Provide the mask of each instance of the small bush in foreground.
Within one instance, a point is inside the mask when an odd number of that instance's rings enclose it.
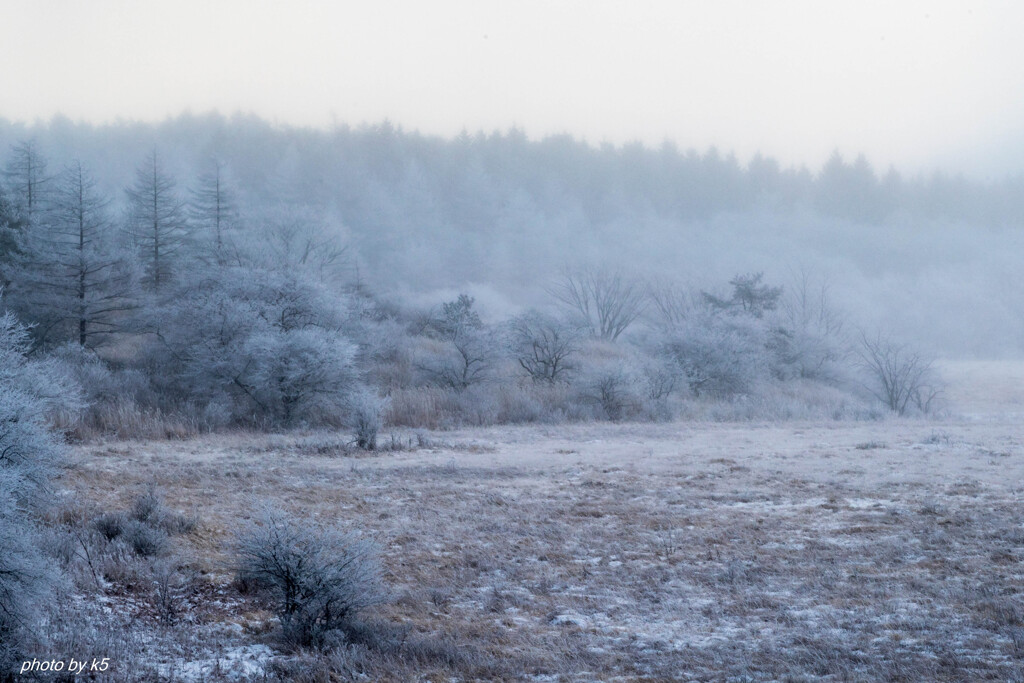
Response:
[[[378,434],[383,425],[382,413],[388,401],[367,390],[365,390],[355,395],[351,402],[349,424],[354,434],[356,445],[361,449],[371,451],[376,449]]]
[[[141,557],[151,557],[165,554],[168,549],[168,536],[166,532],[160,529],[132,519],[126,525],[123,532],[123,537],[135,553]]]
[[[239,582],[244,585],[253,585],[270,593],[282,627],[282,637],[286,645],[293,647],[323,647],[347,638],[354,627],[353,619],[358,613],[383,601],[379,566],[374,545],[369,541],[335,528],[308,528],[278,511],[267,511],[261,520],[241,534],[237,546]]]

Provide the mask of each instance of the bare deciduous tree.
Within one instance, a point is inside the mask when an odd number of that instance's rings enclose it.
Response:
[[[662,325],[670,329],[684,324],[698,306],[694,293],[672,283],[658,283],[649,285],[647,295],[654,309],[652,316]]]
[[[793,274],[792,283],[782,300],[780,321],[785,331],[783,357],[779,359],[788,369],[786,374],[804,378],[829,380],[835,378],[837,367],[848,354],[848,340],[844,331],[844,317],[832,304],[828,279],[815,280],[805,269]]]
[[[564,324],[557,319],[534,312],[530,312],[517,317],[511,321],[511,343],[513,355],[519,364],[533,380],[552,383],[560,381],[576,368],[573,359],[579,352],[579,333],[573,326]]]
[[[794,327],[813,328],[826,335],[835,336],[841,334],[844,324],[844,318],[831,304],[831,287],[827,279],[816,281],[807,270],[802,269],[793,274],[788,296],[783,299],[783,310],[788,320]]]
[[[904,415],[911,405],[926,413],[931,410],[941,391],[934,372],[932,361],[921,354],[880,334],[870,338],[862,332],[858,352],[862,367],[869,377],[868,390],[890,409],[900,415]]]
[[[457,391],[461,391],[486,379],[489,375],[494,358],[493,341],[476,312],[472,310],[474,299],[461,293],[457,300],[443,304],[441,318],[429,324],[443,345],[439,353],[418,364],[419,368],[435,383]]]
[[[589,328],[593,336],[608,341],[615,341],[644,311],[646,304],[646,290],[638,280],[625,276],[621,272],[603,269],[589,268],[576,271],[566,272],[559,283],[548,291],[552,296],[578,316]]]
[[[256,255],[256,260],[265,262],[270,266],[284,267],[305,273],[322,284],[341,285],[352,276],[352,263],[348,245],[343,242],[336,226],[325,225],[319,217],[301,210],[291,215],[276,217],[265,226],[262,253]]]

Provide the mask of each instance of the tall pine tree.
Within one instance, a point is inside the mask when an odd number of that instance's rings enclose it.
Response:
[[[235,225],[236,210],[233,191],[229,186],[225,164],[213,158],[207,171],[200,175],[197,186],[190,191],[189,211],[193,224],[199,233],[196,238],[202,243],[203,251],[209,253],[211,260],[219,265],[224,265],[227,260],[227,253],[230,246],[230,234]]]
[[[11,158],[7,163],[4,174],[14,199],[15,208],[27,222],[32,222],[40,210],[45,205],[46,195],[51,185],[52,178],[47,175],[47,162],[35,140],[31,139],[13,145]]]
[[[119,320],[132,306],[132,290],[135,279],[130,257],[116,242],[114,231],[106,212],[108,201],[100,195],[90,174],[76,160],[56,178],[45,213],[37,212],[39,219],[24,241],[26,249],[22,262],[23,284],[18,298],[29,305],[28,312],[37,323],[36,333],[45,341],[73,341],[83,346],[94,347],[118,327]]]
[[[162,288],[169,284],[179,261],[186,253],[191,237],[185,203],[178,194],[176,181],[163,168],[155,149],[137,169],[134,183],[126,192],[128,200],[127,230],[140,252],[145,272],[145,282],[151,292],[159,294]]]

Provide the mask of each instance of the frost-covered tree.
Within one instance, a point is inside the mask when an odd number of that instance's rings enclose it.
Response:
[[[717,314],[712,311],[705,311],[688,319],[686,323],[674,329],[664,341],[664,350],[682,372],[688,387],[695,396],[709,396],[715,398],[726,398],[749,391],[753,386],[767,377],[769,364],[764,326],[755,319]]]
[[[230,234],[234,227],[237,213],[235,194],[228,180],[226,164],[218,159],[212,159],[207,170],[199,175],[197,185],[190,190],[189,212],[193,224],[198,232],[197,238],[206,246],[212,256],[212,260],[221,266],[228,260],[228,254]]]
[[[74,394],[73,388],[50,367],[43,363],[28,360],[29,334],[9,313],[0,316],[0,679],[14,678],[12,669],[24,656],[24,649],[33,636],[35,620],[42,614],[41,603],[53,580],[53,573],[38,550],[39,535],[30,513],[40,506],[58,451],[58,443],[46,426],[46,416],[60,404],[59,393]]]
[[[859,341],[858,353],[861,367],[867,378],[867,389],[890,410],[902,416],[915,407],[923,413],[928,413],[933,407],[941,392],[941,384],[934,369],[932,360],[923,354],[880,333],[872,337],[862,332]]]
[[[15,206],[28,222],[32,222],[44,204],[51,179],[47,174],[47,161],[41,152],[37,143],[33,138],[15,144],[12,148],[12,155],[6,166],[4,174],[15,201]]]
[[[777,320],[778,324],[770,344],[776,355],[777,373],[784,378],[794,376],[809,379],[835,381],[841,373],[841,363],[848,353],[848,346],[844,329],[844,318],[831,302],[829,283],[825,280],[816,281],[805,270],[794,275],[792,285],[788,288],[782,300]]]
[[[56,455],[56,445],[46,427],[46,417],[61,407],[64,393],[73,406],[77,390],[54,368],[43,360],[29,360],[30,338],[28,330],[17,322],[13,315],[5,312],[0,318],[0,467],[7,475],[8,480],[17,482],[16,490],[18,499],[27,499],[30,493],[42,488],[49,474],[49,465]]]
[[[763,272],[744,275],[736,275],[729,283],[733,289],[731,298],[723,299],[706,292],[702,293],[708,305],[721,310],[735,311],[757,318],[762,318],[766,312],[775,310],[784,289],[763,284]]]
[[[23,233],[23,222],[18,216],[13,205],[9,200],[7,193],[0,186],[0,289],[6,288],[11,285],[21,249],[21,241]]]
[[[495,343],[490,331],[483,324],[478,314],[473,309],[474,299],[465,294],[460,294],[456,300],[444,303],[440,317],[430,322],[428,329],[430,334],[438,343],[436,347],[427,349],[425,356],[419,363],[419,367],[431,382],[459,392],[489,378],[495,358]]]
[[[136,170],[134,183],[126,191],[128,203],[127,226],[128,232],[138,249],[145,269],[146,283],[152,292],[159,293],[162,287],[170,283],[178,261],[184,256],[191,238],[185,203],[178,194],[176,180],[164,170],[157,153],[154,149]]]
[[[25,239],[26,248],[23,297],[31,308],[38,336],[44,339],[57,341],[72,340],[83,346],[93,346],[118,327],[119,318],[133,306],[134,272],[129,254],[118,245],[106,212],[108,201],[97,192],[95,181],[79,162],[73,162],[57,177],[46,214]]]
[[[643,312],[646,305],[646,293],[642,283],[617,271],[593,268],[565,273],[557,285],[549,290],[550,294],[588,327],[594,337],[608,341],[615,341]]]
[[[324,285],[339,287],[347,280],[350,274],[349,248],[341,236],[341,229],[305,207],[289,207],[283,212],[279,210],[270,211],[265,223],[258,231],[258,245],[245,251],[247,258],[266,267],[275,268],[288,268]]]
[[[178,288],[164,305],[152,313],[159,342],[150,352],[150,370],[162,383],[166,399],[203,404],[213,422],[245,421],[288,425],[304,422],[344,422],[350,399],[358,385],[354,364],[355,348],[342,330],[344,302],[288,272],[232,267]]]
[[[576,327],[565,323],[554,317],[532,311],[513,318],[509,326],[511,351],[517,363],[533,380],[552,383],[564,380],[576,369],[576,359],[580,352],[580,333]]]
[[[253,361],[249,378],[251,397],[266,410],[277,415],[281,423],[289,425],[309,419],[329,419],[333,411],[336,419],[344,417],[350,397],[356,386],[354,362],[355,347],[338,334],[318,327],[308,327],[297,329],[266,328],[249,338],[243,350],[244,357]]]

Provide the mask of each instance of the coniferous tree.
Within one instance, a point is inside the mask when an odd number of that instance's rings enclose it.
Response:
[[[12,283],[13,273],[17,257],[20,251],[20,238],[22,222],[18,217],[13,205],[4,191],[0,187],[0,289],[5,289]]]
[[[12,157],[7,164],[4,173],[13,196],[16,209],[26,221],[32,222],[36,215],[43,206],[52,178],[47,175],[47,162],[34,139],[16,143],[12,148]]]
[[[105,336],[116,329],[119,316],[132,307],[131,291],[134,275],[128,254],[115,243],[113,229],[106,212],[108,201],[98,193],[94,179],[76,160],[57,177],[45,217],[25,240],[27,257],[23,260],[25,298],[39,324],[39,332],[47,340],[72,340],[82,346],[94,346]]]
[[[176,181],[163,168],[155,149],[137,169],[135,181],[126,191],[129,204],[127,220],[128,232],[139,250],[144,267],[146,284],[153,293],[160,293],[162,287],[168,284],[173,275],[176,263],[184,256],[191,237],[186,214],[186,206],[178,194]]]
[[[229,247],[229,235],[234,226],[236,211],[234,194],[228,183],[225,163],[217,159],[213,159],[208,170],[199,176],[198,185],[190,191],[189,213],[194,225],[201,233],[201,240],[212,253],[213,261],[223,266],[227,260],[227,251]]]

